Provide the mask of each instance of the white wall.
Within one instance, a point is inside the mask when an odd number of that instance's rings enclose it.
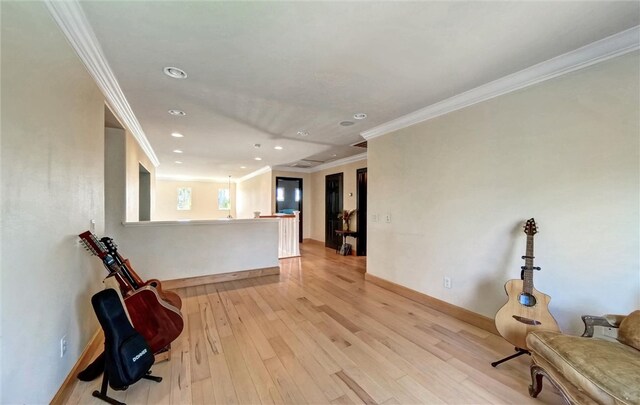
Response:
[[[237,193],[237,218],[253,218],[255,211],[260,211],[262,215],[272,215],[272,203],[273,187],[271,170],[270,170],[241,182],[237,183],[236,187]]]
[[[278,266],[278,222],[274,219],[250,220],[231,220],[195,221],[188,223],[173,221],[154,221],[124,226],[123,221],[128,204],[138,205],[138,201],[125,196],[127,190],[131,188],[128,183],[131,177],[127,173],[127,162],[131,160],[130,154],[134,148],[127,147],[127,138],[132,136],[123,131],[108,128],[105,135],[105,149],[106,219],[105,234],[114,238],[123,256],[130,259],[135,271],[144,279],[154,278],[166,280],[216,274]]]
[[[139,165],[141,164],[150,174],[150,216],[153,220],[156,215],[155,211],[156,181],[155,167],[151,161],[130,132],[125,130],[126,166],[127,185],[126,192],[127,209],[126,214],[127,221],[139,221]],[[112,128],[107,129],[112,131]]]
[[[369,141],[369,238],[367,269],[372,274],[490,317],[507,301],[502,285],[507,279],[519,278],[525,246],[525,236],[521,228],[524,220],[534,216],[541,229],[535,239],[536,264],[543,268],[534,275],[536,288],[552,296],[551,310],[563,329],[580,332],[581,314],[627,313],[640,307],[639,224],[639,127],[640,115],[639,56],[636,52]],[[373,213],[392,213],[392,223],[370,222]],[[443,275],[452,277],[453,289],[443,289]]]
[[[90,296],[101,288],[102,266],[78,245],[78,234],[89,228],[89,221],[95,218],[99,234],[104,229],[103,148],[104,102],[99,91],[41,2],[2,2],[1,155],[2,191],[1,233],[2,237],[2,372],[1,403],[46,403],[51,400],[98,326],[90,301]],[[65,358],[60,358],[60,338],[67,335],[68,349]]]
[[[221,220],[166,223],[160,222],[143,223],[124,226],[117,233],[116,240],[123,255],[129,259],[136,272],[144,279],[155,278],[162,280],[168,280],[273,267],[278,267],[278,219],[257,219],[233,220]]]
[[[190,219],[196,219],[194,220],[225,218],[229,215],[229,210],[218,210],[218,190],[230,188],[228,183],[218,183],[198,181],[182,181],[156,180],[156,205],[155,214],[151,219],[161,221],[167,220]],[[192,191],[192,210],[177,210],[177,188],[190,187]],[[236,218],[236,187],[235,183],[231,183],[230,195],[231,201],[231,213],[232,217]]]

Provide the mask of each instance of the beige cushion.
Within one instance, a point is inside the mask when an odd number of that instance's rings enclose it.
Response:
[[[540,332],[531,332],[527,337],[528,348],[536,355],[541,357],[554,367],[572,384],[586,393],[600,403],[640,404],[640,351],[620,343],[596,339],[579,337],[553,332]]]
[[[626,317],[620,324],[618,332],[618,340],[623,343],[632,347],[640,351],[640,310],[636,310]]]

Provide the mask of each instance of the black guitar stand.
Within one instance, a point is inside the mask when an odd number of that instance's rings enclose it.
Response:
[[[516,353],[506,357],[500,360],[491,363],[491,366],[495,368],[496,367],[500,364],[507,361],[525,354],[530,355],[530,351],[516,347],[515,349]]]
[[[108,385],[108,375],[105,369],[100,391],[94,390],[91,395],[100,399],[113,405],[126,405],[125,403],[117,401],[116,399],[112,398],[107,395]],[[162,382],[162,377],[155,376],[151,375],[149,370],[149,372],[141,378],[158,382]],[[127,387],[123,388],[126,389]]]

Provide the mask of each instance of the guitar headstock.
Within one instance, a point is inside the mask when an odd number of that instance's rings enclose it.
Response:
[[[528,236],[532,236],[536,234],[538,232],[538,228],[533,217],[532,219],[527,220],[524,226],[524,231]]]
[[[102,259],[109,254],[105,247],[97,238],[94,234],[89,231],[86,231],[79,235],[80,238],[86,249],[94,255],[98,256]]]
[[[112,238],[106,236],[100,239],[100,240],[104,245],[108,251],[110,255],[116,256],[117,254],[117,246],[113,240]]]

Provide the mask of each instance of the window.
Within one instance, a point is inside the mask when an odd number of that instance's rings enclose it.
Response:
[[[218,192],[218,209],[221,210],[230,210],[231,206],[229,189],[219,189]]]
[[[284,201],[284,188],[282,187],[278,187],[276,190],[276,200],[281,202]]]
[[[191,197],[191,188],[177,188],[177,210],[191,210],[191,206],[192,202]]]

